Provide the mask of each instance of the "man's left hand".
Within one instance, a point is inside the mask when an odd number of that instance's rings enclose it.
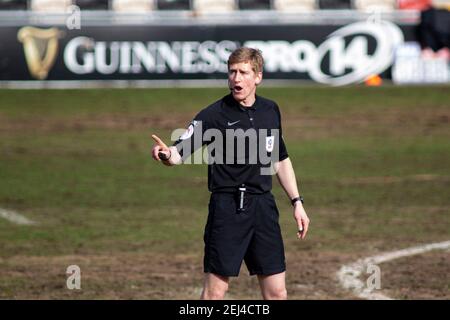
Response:
[[[308,231],[310,221],[307,215],[301,202],[299,201],[295,203],[294,210],[294,217],[297,223],[298,228],[297,235],[298,239],[305,239],[306,235]]]

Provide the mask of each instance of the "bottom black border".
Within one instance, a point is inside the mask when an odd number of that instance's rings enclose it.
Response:
[[[3,313],[19,316],[25,313],[34,317],[39,315],[61,319],[75,318],[80,319],[90,316],[94,313],[98,313],[102,318],[135,319],[225,319],[303,319],[307,318],[318,319],[327,319],[340,316],[348,318],[385,317],[390,315],[394,312],[398,312],[403,316],[430,316],[430,312],[435,315],[442,309],[443,314],[450,306],[450,300],[440,300],[428,301],[424,300],[384,301],[331,300],[283,301],[252,301],[248,300],[220,301],[165,300],[133,301],[126,300],[112,301],[99,300],[93,301],[71,301],[67,300],[51,301],[32,301],[4,300],[0,302],[0,307]]]

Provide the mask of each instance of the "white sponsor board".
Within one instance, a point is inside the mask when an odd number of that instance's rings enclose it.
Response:
[[[394,83],[399,84],[443,83],[450,83],[450,61],[444,58],[434,57],[423,58],[422,55],[419,43],[415,42],[407,42],[397,48],[395,56],[395,61],[392,70],[392,76]]]

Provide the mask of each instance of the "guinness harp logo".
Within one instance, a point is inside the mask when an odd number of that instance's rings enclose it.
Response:
[[[31,75],[35,78],[41,80],[45,79],[54,63],[58,52],[58,38],[61,33],[57,28],[41,29],[27,26],[20,29],[17,36],[19,41],[23,43],[24,51],[28,67]]]

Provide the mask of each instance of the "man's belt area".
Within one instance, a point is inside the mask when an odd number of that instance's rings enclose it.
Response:
[[[245,212],[245,201],[248,196],[256,196],[265,194],[270,191],[262,192],[254,192],[244,184],[242,184],[237,187],[228,187],[226,188],[213,191],[213,193],[221,193],[234,194],[236,199],[237,211],[239,213]]]
[[[239,199],[238,208],[238,212],[241,212],[245,211],[244,205],[244,201],[245,193],[247,189],[245,186],[245,184],[243,184],[238,188],[239,192]]]

